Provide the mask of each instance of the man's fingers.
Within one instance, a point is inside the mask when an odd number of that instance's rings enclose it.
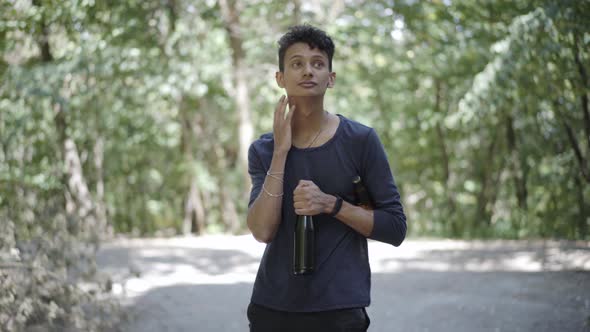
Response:
[[[284,96],[283,94],[277,103],[276,107],[276,111],[280,111],[285,108],[284,107],[286,98],[285,94]]]
[[[304,209],[306,206],[304,202],[295,202],[294,204],[294,208],[297,210],[298,209]]]
[[[296,187],[293,192],[294,195],[302,194],[305,187],[306,186],[300,183],[296,186]]]
[[[289,107],[289,113],[288,111],[285,121],[290,124],[292,120],[294,111],[295,111],[296,106],[294,105],[293,105]]]
[[[284,94],[282,97],[282,99],[279,108],[280,115],[281,115],[280,119],[283,120],[284,120],[285,111],[287,103],[287,98]]]
[[[285,114],[289,115],[288,114],[287,112],[290,111],[286,109],[289,107],[290,110],[289,103],[289,100],[287,96],[286,95],[283,101],[282,109],[283,113],[283,118],[281,119],[285,120],[286,117]]]
[[[300,205],[294,205],[294,209],[296,213],[297,214],[301,215],[305,215],[308,213],[312,211],[313,210],[309,208],[303,204],[298,204]]]
[[[283,95],[279,100],[276,105],[275,110],[275,111],[279,111],[284,103],[285,95]]]
[[[308,215],[309,213],[310,212],[304,209],[296,209],[295,212],[296,215]]]
[[[298,184],[298,186],[302,186],[303,187],[307,186],[315,184],[313,183],[315,182],[308,180],[300,180]]]
[[[306,185],[303,181],[305,180],[300,180],[297,185],[295,189],[296,192],[297,190],[302,188],[306,186]]]
[[[274,115],[274,124],[276,127],[277,121],[280,119],[278,118],[285,115],[281,114],[281,107],[285,98],[284,94],[279,100],[276,105]]]
[[[305,200],[306,197],[306,193],[303,188],[298,187],[294,190],[293,194],[293,198],[295,201],[304,200]]]
[[[301,208],[297,209],[296,207],[295,212],[298,215],[305,215],[314,216],[322,212],[317,211],[312,208]]]

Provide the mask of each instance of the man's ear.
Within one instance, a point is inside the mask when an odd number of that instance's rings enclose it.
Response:
[[[328,83],[327,87],[329,88],[333,88],[335,84],[336,74],[335,72],[330,72],[329,77]]]
[[[280,88],[285,88],[284,83],[284,73],[280,71],[279,71],[275,73],[275,77],[277,84]]]

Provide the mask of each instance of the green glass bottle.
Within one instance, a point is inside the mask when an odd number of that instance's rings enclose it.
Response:
[[[314,269],[315,251],[315,235],[314,224],[312,216],[304,216],[298,215],[296,221],[294,233],[294,245],[293,268],[293,275],[307,275],[313,273]]]

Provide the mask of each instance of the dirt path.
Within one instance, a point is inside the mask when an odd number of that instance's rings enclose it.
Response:
[[[398,248],[375,242],[368,244],[373,274],[372,293],[372,304],[367,310],[372,320],[370,332],[403,331],[590,331],[590,243],[554,242],[495,241],[481,242],[434,240],[407,240]],[[124,330],[140,332],[189,331],[247,331],[246,309],[260,258],[265,246],[255,242],[251,236],[209,236],[196,238],[118,240],[105,245],[99,254],[99,265],[102,271],[110,274],[115,282],[115,289],[134,318]]]

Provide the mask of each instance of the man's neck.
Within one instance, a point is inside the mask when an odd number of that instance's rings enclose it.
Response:
[[[295,112],[293,116],[292,131],[293,136],[295,139],[308,137],[316,134],[325,122],[325,118],[323,102],[323,96],[317,97],[295,97],[289,96],[289,103],[296,106]]]

